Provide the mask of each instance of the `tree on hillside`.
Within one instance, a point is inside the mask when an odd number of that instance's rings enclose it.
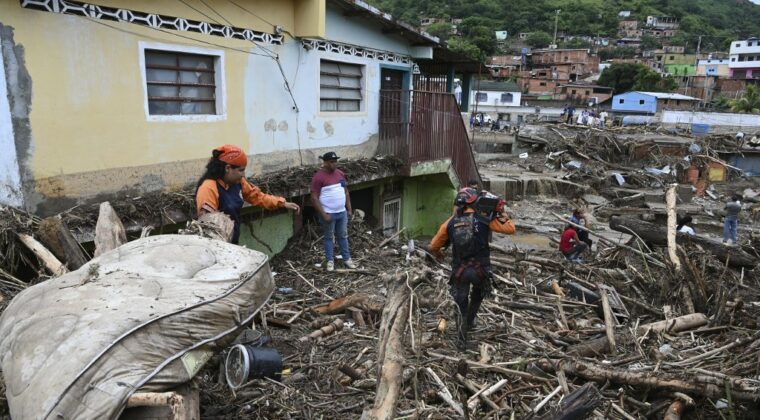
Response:
[[[437,37],[443,41],[447,40],[451,35],[451,29],[452,27],[450,23],[446,22],[442,22],[440,23],[436,23],[429,26],[424,30],[432,35]]]
[[[650,35],[644,35],[641,39],[641,50],[652,50],[657,49],[662,47],[662,43],[654,37]]]
[[[729,103],[732,111],[734,112],[760,114],[760,89],[755,85],[750,84],[746,86],[745,94],[740,98],[732,100]]]
[[[604,86],[612,87],[616,93],[626,92],[632,90],[664,92],[671,92],[677,88],[677,84],[671,76],[663,77],[659,74],[646,66],[639,64],[623,63],[621,64],[614,64],[604,70],[600,76],[598,83]]]
[[[452,50],[460,53],[475,60],[483,60],[483,55],[479,48],[475,45],[463,39],[458,37],[453,37],[448,42],[448,47]]]
[[[553,40],[552,36],[545,32],[541,31],[537,31],[530,34],[526,40],[528,45],[534,48],[543,48],[549,46]]]

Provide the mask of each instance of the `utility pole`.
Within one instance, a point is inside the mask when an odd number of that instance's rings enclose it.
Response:
[[[554,32],[553,43],[552,43],[555,49],[557,48],[557,46],[556,41],[557,37],[558,17],[561,11],[562,10],[558,9],[555,12],[555,21]]]

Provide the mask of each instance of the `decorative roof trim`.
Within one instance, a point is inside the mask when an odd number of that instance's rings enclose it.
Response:
[[[261,32],[250,29],[242,28],[195,20],[127,9],[104,6],[67,0],[21,0],[21,7],[24,8],[63,14],[82,16],[94,19],[124,22],[157,29],[172,30],[198,33],[211,36],[215,36],[232,39],[238,39],[261,43],[279,45],[283,43],[284,36]]]
[[[302,40],[302,45],[307,49],[312,49],[319,51],[328,52],[372,59],[396,63],[407,64],[412,64],[411,56],[377,50],[338,42],[306,38]]]

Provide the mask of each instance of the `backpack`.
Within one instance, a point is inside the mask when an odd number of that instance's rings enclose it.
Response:
[[[475,230],[475,220],[473,216],[474,212],[467,214],[463,214],[454,218],[452,222],[452,229],[450,240],[452,244],[454,252],[458,255],[460,259],[467,259],[475,256],[478,249],[478,241]]]

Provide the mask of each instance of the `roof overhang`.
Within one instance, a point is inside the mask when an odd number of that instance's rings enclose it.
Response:
[[[412,46],[418,47],[423,46],[432,47],[440,45],[440,39],[423,31],[412,25],[402,21],[383,11],[360,0],[328,0],[328,3],[342,10],[344,15],[350,17],[362,17],[380,25],[382,29],[383,33],[397,35],[410,42]]]

